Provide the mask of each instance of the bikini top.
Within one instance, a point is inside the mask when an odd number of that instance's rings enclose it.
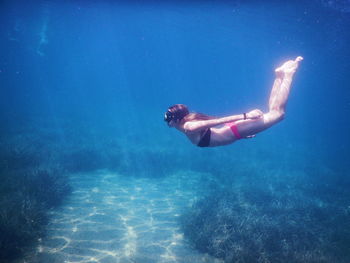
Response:
[[[210,143],[211,131],[211,130],[209,127],[204,133],[200,139],[200,140],[197,145],[197,146],[202,147],[208,147]]]

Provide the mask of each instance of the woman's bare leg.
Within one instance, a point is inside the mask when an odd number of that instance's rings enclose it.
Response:
[[[303,58],[299,56],[295,60],[291,60],[286,62],[280,67],[275,70],[277,78],[276,77],[275,83],[277,82],[277,85],[274,85],[270,95],[269,106],[269,111],[281,111],[284,115],[286,103],[288,99],[292,81],[293,76],[296,71],[299,63]],[[282,78],[282,81],[279,80]]]
[[[275,70],[276,76],[271,92],[269,100],[269,112],[264,114],[262,119],[254,120],[237,121],[237,127],[242,137],[253,135],[266,129],[279,122],[284,118],[285,110],[286,105],[290,91],[293,76],[297,69],[299,64],[299,62],[303,60],[303,58],[299,56],[294,60],[290,60],[286,62],[280,67]]]
[[[281,67],[275,70],[276,77],[274,82],[273,85],[270,95],[269,102],[269,110],[271,110],[271,105],[274,105],[276,102],[277,95],[280,89],[280,87],[282,83],[284,76],[284,74],[282,70],[280,70]]]

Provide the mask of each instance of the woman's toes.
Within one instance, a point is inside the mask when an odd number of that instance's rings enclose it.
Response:
[[[298,62],[302,61],[303,59],[303,57],[299,56],[298,56],[295,61]]]

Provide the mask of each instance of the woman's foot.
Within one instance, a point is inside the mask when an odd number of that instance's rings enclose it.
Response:
[[[297,68],[298,68],[299,62],[303,60],[303,57],[299,56],[294,60],[290,60],[286,62],[281,66],[275,69],[276,76],[278,77],[282,77],[287,74],[293,74],[295,73]]]

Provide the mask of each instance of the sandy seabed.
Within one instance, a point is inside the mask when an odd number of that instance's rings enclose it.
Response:
[[[186,242],[180,228],[179,217],[182,210],[191,205],[194,200],[194,192],[200,176],[181,173],[164,178],[133,178],[104,171],[92,174],[81,174],[72,176],[73,193],[62,208],[52,213],[47,236],[40,240],[36,253],[26,262],[76,262],[127,263],[131,262],[135,263],[178,262],[189,263],[222,262],[205,254],[201,254],[190,247]]]

